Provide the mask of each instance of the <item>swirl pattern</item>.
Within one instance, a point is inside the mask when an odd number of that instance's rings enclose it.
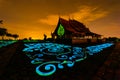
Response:
[[[97,53],[98,53],[104,49],[113,45],[113,43],[106,43],[99,45],[93,46],[89,46],[85,48],[77,47],[72,47],[69,45],[60,44],[54,43],[28,43],[24,44],[25,46],[25,48],[23,50],[24,54],[26,54],[31,60],[31,64],[39,64],[36,68],[36,73],[41,76],[48,76],[53,74],[57,69],[57,68],[59,69],[63,69],[65,64],[69,67],[73,67],[76,61],[77,62],[78,62],[87,58],[87,55],[93,55]]]

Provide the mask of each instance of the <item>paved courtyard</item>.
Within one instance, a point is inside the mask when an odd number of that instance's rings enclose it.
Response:
[[[79,62],[75,63],[73,67],[68,68],[68,66],[64,65],[64,69],[58,69],[53,75],[44,77],[45,76],[41,76],[37,74],[36,75],[35,69],[38,64],[33,65],[33,64],[30,63],[30,58],[23,54],[22,49],[23,51],[23,46],[22,42],[17,42],[19,43],[14,44],[14,46],[8,46],[6,51],[6,49],[4,49],[0,50],[0,69],[0,74],[1,78],[0,80],[120,80],[120,47],[120,43],[117,43],[113,46],[101,52],[97,55],[89,56],[86,59]]]

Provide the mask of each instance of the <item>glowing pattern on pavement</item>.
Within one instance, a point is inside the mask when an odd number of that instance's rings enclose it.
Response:
[[[113,45],[113,43],[106,43],[99,45],[93,46],[89,46],[85,48],[82,49],[81,47],[72,47],[68,45],[53,43],[28,43],[24,44],[25,46],[25,48],[23,50],[24,54],[25,54],[31,59],[31,63],[34,64],[38,64],[38,66],[36,68],[36,73],[41,76],[48,76],[53,74],[58,69],[63,69],[65,64],[66,65],[69,67],[73,67],[76,61],[77,62],[78,62],[87,58],[87,55],[93,55],[100,52],[101,51],[105,48],[109,47]]]
[[[3,47],[4,47],[13,43],[17,41],[6,41],[0,40],[0,48]]]

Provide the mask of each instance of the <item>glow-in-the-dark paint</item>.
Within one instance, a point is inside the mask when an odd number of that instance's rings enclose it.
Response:
[[[64,60],[68,59],[68,56],[66,55],[58,55],[57,58],[59,60]]]
[[[88,54],[91,55],[93,55],[100,52],[104,49],[109,47],[113,45],[113,43],[104,43],[104,44],[93,46],[88,46],[86,49],[88,50]]]
[[[17,41],[12,40],[14,41],[0,41],[0,48],[3,47],[7,46],[8,45],[12,44]]]
[[[45,71],[49,71],[49,72],[44,72],[39,70],[39,69],[42,65],[37,66],[36,69],[36,73],[39,75],[44,76],[48,76],[52,74],[56,71],[56,66],[53,64],[47,64],[45,67]],[[49,70],[51,69],[51,66],[53,68],[50,72]]]
[[[47,76],[51,75],[55,72],[57,68],[62,69],[64,68],[64,64],[65,64],[69,67],[73,67],[76,61],[77,62],[81,61],[87,58],[87,54],[92,55],[96,54],[97,53],[98,53],[104,49],[113,45],[113,43],[106,43],[99,45],[93,46],[89,46],[85,48],[77,47],[72,47],[72,48],[71,50],[71,46],[62,44],[52,43],[27,43],[23,45],[25,45],[25,49],[24,47],[23,52],[31,59],[31,63],[34,64],[38,64],[40,65],[36,67],[36,73],[41,76]],[[44,68],[42,67],[45,66]]]
[[[64,67],[62,64],[58,64],[58,67],[59,69],[63,69]]]
[[[73,67],[74,66],[74,62],[70,62],[72,63],[68,63],[67,66],[69,67]]]
[[[60,24],[58,28],[58,29],[57,33],[60,37],[64,35],[65,31],[63,26]]]

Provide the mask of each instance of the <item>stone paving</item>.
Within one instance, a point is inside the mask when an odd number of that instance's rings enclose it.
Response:
[[[2,75],[0,79],[1,80],[120,80],[120,43],[116,43],[116,45],[104,51],[97,55],[88,57],[86,60],[77,63],[71,68],[65,67],[65,69],[61,70],[59,70],[54,74],[50,76],[46,77],[43,77],[36,74],[34,69],[35,69],[36,66],[31,65],[29,61],[29,58],[27,57],[21,52],[22,46],[23,45],[19,45],[21,48],[18,47],[17,49],[14,49],[18,51],[11,51],[15,54],[10,58],[12,59],[9,59],[9,64],[7,61],[6,65],[5,70]],[[10,49],[8,52],[11,52]],[[15,46],[14,48],[16,48]]]
[[[10,60],[14,54],[15,52],[16,54],[16,50],[17,50],[19,45],[21,45],[19,43],[15,43],[15,44],[10,45],[6,47],[1,48],[0,51],[0,75],[4,72],[5,68],[8,64],[10,61]]]
[[[98,70],[96,74],[93,78],[93,80],[120,80],[120,42],[118,43],[116,43],[116,45],[114,49],[110,55],[104,63]]]

